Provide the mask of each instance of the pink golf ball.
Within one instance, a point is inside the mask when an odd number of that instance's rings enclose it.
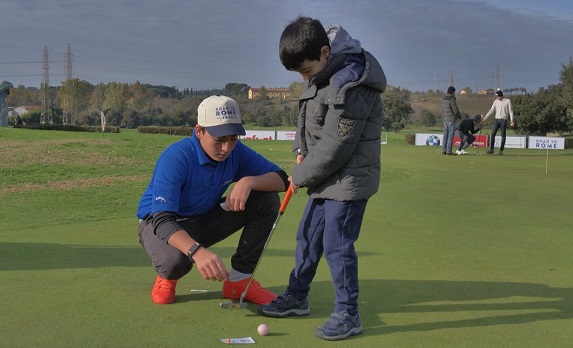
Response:
[[[264,336],[268,335],[269,331],[269,329],[267,325],[265,324],[260,324],[257,329],[259,335]]]

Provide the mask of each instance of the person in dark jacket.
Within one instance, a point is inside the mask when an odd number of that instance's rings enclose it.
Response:
[[[467,118],[461,121],[458,129],[460,133],[460,137],[461,139],[458,150],[456,150],[456,155],[465,155],[468,153],[464,150],[472,144],[476,139],[473,134],[477,133],[481,128],[481,122],[482,120],[481,115],[477,114],[472,118]]]
[[[279,50],[281,62],[287,70],[298,72],[305,82],[304,90],[299,102],[298,130],[296,134],[293,150],[297,163],[289,179],[293,188],[305,187],[310,197],[300,221],[296,239],[295,266],[291,273],[288,286],[284,293],[269,304],[260,306],[258,312],[271,317],[301,316],[308,315],[310,311],[307,299],[312,281],[323,253],[330,270],[335,293],[335,306],[330,318],[315,331],[315,336],[327,340],[339,340],[363,332],[358,309],[358,256],[353,245],[359,236],[367,201],[378,190],[381,170],[381,153],[380,138],[382,127],[383,107],[381,96],[386,87],[386,77],[378,61],[368,52],[339,25],[331,26],[326,30],[318,20],[300,16],[285,28],[280,39]]]
[[[452,146],[457,122],[461,119],[461,115],[459,109],[457,105],[455,94],[456,88],[450,85],[447,90],[447,94],[442,98],[441,105],[441,112],[443,120],[444,126],[443,138],[442,147],[442,154],[447,155],[453,155],[452,150]]]

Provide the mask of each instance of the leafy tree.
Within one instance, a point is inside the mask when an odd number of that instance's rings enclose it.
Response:
[[[407,126],[406,125],[410,123],[410,120],[414,112],[408,100],[411,92],[390,86],[389,87],[382,96],[384,107],[384,114],[382,123],[382,127],[386,130],[392,130],[397,133]]]
[[[514,111],[517,115],[517,129],[519,133],[528,134],[546,135],[547,133],[556,132],[561,133],[568,128],[567,123],[566,108],[560,96],[562,89],[562,85],[552,85],[546,89],[542,88],[535,94],[521,96],[517,96],[511,101],[514,105]]]
[[[260,87],[260,100],[263,101],[267,100],[268,98],[267,93],[267,89],[264,85]]]
[[[113,82],[108,84],[105,93],[105,99],[103,105],[103,109],[113,109],[119,112],[123,111],[126,107],[126,103],[130,96],[129,93],[129,88],[128,84],[124,83],[119,83]]]
[[[514,106],[514,111],[518,115],[517,122],[517,127],[518,131],[524,134],[530,134],[545,135],[548,133],[557,133],[562,134],[573,130],[573,59],[570,57],[568,64],[562,64],[562,70],[560,76],[561,84],[549,86],[547,89],[541,88],[537,93],[517,96],[512,99]]]
[[[174,104],[172,114],[175,118],[174,125],[182,126],[186,125],[191,126],[195,126],[197,123],[197,109],[199,105],[201,100],[197,98],[184,98],[175,105]]]
[[[292,82],[289,87],[289,89],[291,93],[291,98],[298,98],[302,95],[304,88],[304,83],[300,82]]]
[[[432,127],[437,123],[437,119],[436,115],[426,109],[424,109],[421,113],[420,118],[422,125],[426,126],[427,127]]]
[[[31,87],[26,88],[24,85],[19,85],[16,87],[11,89],[10,93],[8,96],[7,101],[9,106],[17,107],[20,106],[37,106],[41,104],[39,96],[39,91],[37,88]]]
[[[89,105],[89,101],[94,89],[93,85],[86,81],[73,78],[64,81],[58,91],[61,101],[61,107],[64,113],[68,113],[76,117],[76,123],[78,114],[85,112]]]
[[[126,112],[125,111],[122,117],[122,123],[121,125],[127,128],[137,128],[140,124],[141,123],[139,114],[134,110],[130,110]]]
[[[566,131],[573,131],[573,59],[571,56],[567,64],[562,64],[562,69],[560,75],[560,80],[562,84],[563,88],[562,94],[563,102],[566,108],[566,115],[568,128]]]
[[[125,126],[123,122],[123,110],[119,111],[121,110],[113,108],[112,109],[108,109],[106,113],[105,112],[106,118],[106,123],[111,126],[120,126],[118,127]]]
[[[129,85],[129,93],[127,94],[128,98],[125,104],[126,108],[136,111],[143,112],[149,111],[150,105],[150,101],[152,97],[151,91],[143,85],[138,81],[133,84]]]
[[[290,107],[286,105],[285,104],[283,108],[280,112],[281,125],[288,126],[296,126],[297,124],[298,112],[298,108]]]
[[[276,120],[275,116],[274,118],[271,111],[270,113],[269,109],[264,107],[263,105],[260,105],[257,110],[256,115],[256,123],[258,126],[265,127],[270,127],[275,126]]]
[[[105,100],[106,85],[104,83],[100,83],[96,85],[95,85],[92,91],[89,102],[89,112],[98,112],[103,109],[103,105]]]
[[[249,86],[247,84],[243,83],[227,83],[225,86],[224,91],[223,91],[225,95],[233,97],[233,96],[240,95],[247,95],[248,93]]]

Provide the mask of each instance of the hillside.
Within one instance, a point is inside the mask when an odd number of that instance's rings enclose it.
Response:
[[[466,94],[464,95],[456,94],[457,103],[462,114],[466,113],[471,116],[478,114],[485,114],[490,108],[494,100],[494,95]],[[425,109],[436,115],[439,122],[437,123],[441,123],[441,114],[440,116],[441,100],[444,94],[420,94],[416,93],[411,95],[411,106],[414,110],[415,114],[412,119],[415,123],[419,118],[421,112]]]

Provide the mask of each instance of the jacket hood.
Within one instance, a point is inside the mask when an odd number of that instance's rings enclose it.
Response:
[[[341,88],[349,83],[352,85],[361,84],[376,89],[381,93],[385,90],[387,83],[385,75],[383,70],[376,58],[362,48],[359,40],[353,38],[339,25],[332,25],[327,30],[327,34],[329,38],[331,47],[329,58],[329,62],[324,72],[324,77],[329,76],[332,87]]]
[[[336,24],[331,26],[327,29],[327,33],[331,46],[330,53],[334,56],[340,53],[352,54],[353,53],[360,53],[362,49],[360,41],[351,37],[342,26]]]

